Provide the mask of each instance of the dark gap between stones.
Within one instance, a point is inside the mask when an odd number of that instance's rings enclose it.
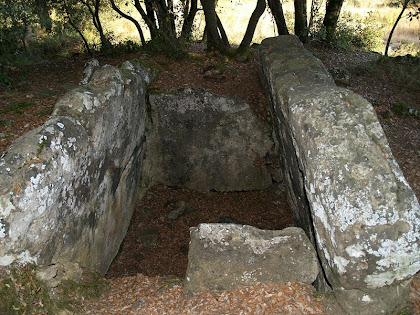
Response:
[[[157,276],[174,275],[181,278],[185,277],[190,236],[189,229],[201,223],[233,223],[250,225],[261,229],[278,230],[295,225],[291,210],[287,202],[286,189],[283,185],[275,183],[267,189],[260,191],[234,192],[200,192],[183,188],[174,188],[163,186],[155,186],[149,189],[135,210],[129,229],[117,255],[110,267],[106,276],[110,278],[129,276],[141,273],[147,276]],[[182,215],[175,219],[168,218],[169,213],[175,217],[180,208],[184,208]]]

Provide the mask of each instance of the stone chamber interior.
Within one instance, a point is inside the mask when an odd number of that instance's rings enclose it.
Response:
[[[180,278],[185,277],[187,266],[188,249],[190,237],[189,228],[196,226],[201,223],[231,223],[251,225],[261,229],[278,230],[295,225],[291,210],[287,203],[286,188],[280,183],[273,183],[268,189],[257,191],[225,192],[201,192],[185,188],[169,187],[156,185],[150,188],[139,203],[134,213],[126,236],[117,255],[113,261],[107,273],[107,278],[130,276],[139,273],[149,276],[163,276],[174,275]]]

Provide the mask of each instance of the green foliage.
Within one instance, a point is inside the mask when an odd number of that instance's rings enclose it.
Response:
[[[352,50],[355,48],[361,48],[369,50],[381,50],[383,45],[382,38],[386,30],[386,24],[382,21],[377,13],[373,12],[369,12],[368,16],[364,17],[354,14],[345,11],[340,17],[334,37],[331,42],[328,42],[327,44],[332,47],[339,50]],[[319,18],[315,20],[314,28],[311,33],[311,39],[326,43],[326,32],[322,25],[322,20]]]
[[[26,37],[31,25],[36,22],[36,17],[31,11],[30,5],[25,1],[0,1],[0,55],[1,57],[0,62],[6,63],[12,59],[14,55],[18,54],[26,50]]]
[[[9,86],[11,84],[12,80],[10,76],[9,77],[9,72],[7,68],[2,65],[0,65],[0,86],[5,85]]]
[[[0,114],[4,114],[6,113],[13,112],[17,114],[22,114],[25,110],[25,108],[30,107],[36,105],[36,103],[32,101],[22,101],[20,102],[16,102],[9,104],[2,109],[0,110]]]
[[[407,116],[420,117],[420,110],[413,105],[407,103],[402,101],[398,101],[400,102],[395,103],[392,108],[395,113],[399,116]]]
[[[37,279],[36,274],[36,266],[32,264],[27,265],[17,265],[12,267],[8,275],[5,279],[0,279],[0,314],[16,315],[27,314],[57,314],[62,310],[66,309],[78,313],[81,308],[81,300],[96,298],[107,288],[108,284],[100,275],[92,272],[88,272],[84,273],[83,281],[79,282],[68,280],[61,281],[57,288],[49,289],[45,283]]]
[[[148,42],[144,48],[149,52],[152,53],[164,55],[170,58],[177,60],[184,59],[188,57],[187,43],[181,39],[174,38],[170,38],[162,34],[161,35]]]
[[[52,106],[50,107],[48,107],[40,110],[35,113],[35,115],[43,116],[47,116],[51,115],[54,109],[54,107]]]
[[[133,41],[129,40],[121,42],[120,42],[105,49],[104,53],[109,56],[120,56],[126,54],[138,52],[141,50],[141,45]]]

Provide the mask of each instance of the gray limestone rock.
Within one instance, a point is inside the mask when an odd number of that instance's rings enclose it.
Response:
[[[272,138],[270,126],[258,120],[248,104],[199,89],[188,89],[173,91],[166,93],[150,95],[150,109],[152,122],[147,145],[147,171],[151,182],[172,186],[186,187],[202,191],[214,190],[221,191],[232,191],[263,189],[271,185],[271,174],[264,162],[265,157],[274,145]]]
[[[128,228],[137,200],[137,189],[139,185],[144,136],[146,110],[145,101],[145,82],[142,76],[127,69],[121,70],[111,66],[104,66],[91,74],[87,83],[69,92],[57,102],[53,115],[45,124],[16,140],[0,160],[0,266],[8,267],[15,262],[21,263],[32,262],[42,265],[67,261],[76,262],[83,266],[105,273],[116,254]]]
[[[86,85],[90,80],[94,72],[100,68],[100,66],[99,61],[95,59],[92,59],[87,62],[86,61],[84,72],[83,71],[81,82],[80,80],[79,85]]]
[[[289,197],[297,222],[317,244],[318,252],[329,283],[346,298],[342,299],[344,307],[364,301],[364,313],[374,314],[377,310],[387,313],[407,298],[406,282],[420,269],[420,210],[419,203],[393,156],[372,106],[360,96],[348,90],[336,87],[324,66],[305,49],[295,36],[281,36],[263,41],[259,51],[261,71],[271,98],[279,138],[282,166],[290,172],[285,172],[285,180],[289,187]]]
[[[318,275],[318,263],[315,250],[302,229],[298,228],[287,228],[283,230],[261,230],[247,225],[225,224],[200,224],[197,228],[190,228],[191,238],[188,256],[188,264],[184,290],[186,294],[205,291],[222,290],[232,290],[240,286],[247,286],[262,282],[279,282],[295,280],[307,283],[312,283]]]

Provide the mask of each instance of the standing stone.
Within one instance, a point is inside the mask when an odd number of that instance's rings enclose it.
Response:
[[[234,191],[264,189],[272,183],[270,170],[265,163],[265,157],[274,146],[271,127],[258,119],[248,104],[199,89],[189,88],[160,94],[153,94],[149,95],[150,103],[151,123],[147,145],[147,159],[145,169],[151,183],[160,183],[164,185],[183,187],[203,191],[215,190],[220,191]]]
[[[367,314],[388,313],[408,300],[408,287],[411,278],[420,268],[420,209],[418,201],[394,158],[372,106],[360,96],[348,90],[337,87],[321,62],[312,56],[295,36],[281,36],[264,40],[259,51],[262,74],[271,98],[278,133],[282,146],[280,150],[286,181],[289,186],[289,196],[298,226],[302,226],[315,243],[328,281],[336,293],[341,303],[352,314]]]
[[[232,290],[240,286],[247,286],[262,282],[281,282],[295,280],[311,284],[316,278],[318,274],[318,263],[315,250],[302,229],[292,227],[281,230],[261,230],[251,226],[231,224],[200,224],[197,228],[190,228],[191,238],[188,259],[188,264],[184,292],[189,293],[218,290]]]
[[[0,161],[0,267],[7,267],[14,263],[36,263],[42,265],[69,261],[105,273],[116,254],[128,228],[132,214],[136,206],[143,150],[146,114],[145,94],[146,84],[140,65],[127,62],[120,69],[107,65],[101,68],[95,63],[90,66],[84,84],[66,94],[57,102],[52,117],[43,125],[27,133],[14,142]]]

